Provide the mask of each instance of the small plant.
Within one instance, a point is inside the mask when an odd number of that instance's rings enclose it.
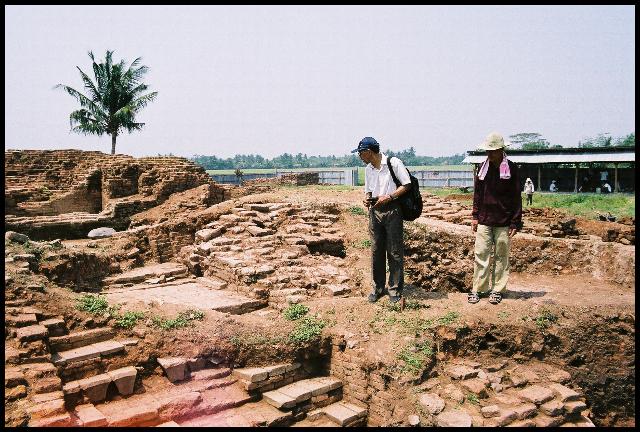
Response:
[[[135,311],[128,311],[123,315],[117,318],[115,322],[115,326],[118,327],[128,329],[132,328],[136,325],[138,320],[144,318],[144,313]]]
[[[431,307],[427,304],[424,304],[419,301],[415,299],[410,299],[405,301],[405,309],[412,310],[416,310],[424,308],[428,308]],[[388,309],[395,312],[400,312],[401,307],[400,302],[395,303],[388,303],[387,306]]]
[[[367,214],[363,208],[359,206],[353,206],[349,208],[349,211],[354,215],[365,215]]]
[[[321,335],[322,331],[326,324],[324,321],[314,316],[308,316],[299,320],[296,327],[289,336],[290,341],[297,344],[308,342],[317,339]]]
[[[353,247],[360,249],[364,249],[372,247],[371,246],[371,240],[369,239],[364,239],[359,241],[353,242]]]
[[[537,326],[541,329],[545,329],[553,323],[557,322],[558,316],[551,312],[550,310],[543,308],[540,313],[540,315],[536,317],[535,322]]]
[[[443,325],[447,325],[452,323],[456,321],[460,316],[459,312],[452,311],[439,318],[438,317],[437,323]]]
[[[81,297],[77,301],[76,309],[89,312],[93,314],[102,314],[107,311],[108,307],[108,302],[104,296],[90,294],[86,294]]]
[[[204,317],[204,312],[197,310],[187,310],[182,312],[181,312],[173,319],[166,319],[158,316],[152,317],[152,324],[155,326],[165,330],[171,330],[184,327],[191,326],[193,320],[202,320]]]
[[[426,341],[419,344],[413,344],[406,347],[398,354],[397,358],[405,363],[400,369],[404,372],[409,372],[413,374],[421,373],[424,368],[429,357],[433,356],[433,350],[430,341]]]
[[[466,398],[469,402],[475,405],[479,405],[479,400],[477,395],[473,393],[469,393]]]
[[[496,315],[501,319],[505,319],[511,314],[507,311],[501,311]]]
[[[290,321],[294,321],[297,320],[305,315],[309,312],[309,308],[302,304],[292,304],[283,311],[284,318]]]

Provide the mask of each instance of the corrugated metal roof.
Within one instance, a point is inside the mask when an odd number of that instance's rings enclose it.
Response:
[[[516,163],[534,164],[539,163],[564,163],[587,162],[635,162],[635,152],[620,152],[618,153],[584,154],[541,154],[519,155],[511,155],[507,154],[508,159]],[[467,155],[461,163],[482,163],[486,159],[486,155]]]

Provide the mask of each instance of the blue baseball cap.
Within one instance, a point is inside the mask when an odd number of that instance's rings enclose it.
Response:
[[[351,151],[351,153],[362,152],[360,151],[369,150],[374,150],[375,152],[379,152],[379,143],[372,137],[364,137],[359,143],[357,148]]]

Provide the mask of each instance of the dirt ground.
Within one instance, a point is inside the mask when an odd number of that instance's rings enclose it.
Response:
[[[361,349],[362,354],[372,362],[388,364],[397,362],[398,353],[408,346],[431,336],[447,341],[449,331],[465,334],[484,328],[521,329],[510,336],[509,330],[502,330],[505,342],[518,345],[518,336],[543,328],[545,316],[555,318],[552,333],[558,338],[570,338],[577,327],[591,325],[598,320],[635,318],[635,290],[580,275],[536,275],[512,272],[503,302],[492,306],[485,298],[477,305],[468,304],[464,292],[427,292],[411,285],[411,280],[406,280],[404,311],[395,310],[385,297],[372,305],[366,299],[371,283],[367,220],[357,209],[363,209],[361,189],[315,187],[280,187],[262,196],[265,202],[322,203],[337,203],[343,210],[337,226],[343,232],[346,249],[346,264],[351,276],[352,292],[349,297],[319,297],[305,301],[311,312],[325,322],[325,334],[343,338]],[[234,366],[256,366],[308,356],[314,350],[322,350],[321,346],[298,346],[288,343],[287,337],[296,325],[286,320],[280,311],[269,307],[241,315],[210,311],[194,326],[167,332],[153,327],[149,319],[130,330],[119,330],[122,335],[137,337],[144,341],[133,355],[138,364],[150,366],[145,374],[160,374],[159,368],[151,366],[155,355],[181,356],[218,355]],[[47,286],[47,294],[35,294],[38,302],[45,302],[52,313],[61,315],[78,328],[104,325],[107,321],[74,309],[76,295],[43,279]],[[162,208],[156,208],[136,216],[136,220],[149,224],[161,221],[176,211],[194,212],[203,208],[197,199],[203,192],[196,189],[183,193]],[[147,316],[173,316],[181,310],[173,306],[127,304],[124,310],[143,310]],[[612,223],[578,219],[577,226],[581,231],[600,236]],[[528,355],[543,352],[553,359],[553,345],[543,340],[522,347],[522,354]],[[64,241],[66,248],[78,250],[94,250],[87,240]],[[437,345],[436,352],[444,352],[444,346]],[[442,329],[443,324],[452,326],[453,330]],[[542,344],[546,348],[535,348],[536,343]],[[100,239],[99,244],[110,243]]]

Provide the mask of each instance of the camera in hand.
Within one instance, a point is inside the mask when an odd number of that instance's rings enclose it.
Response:
[[[371,197],[366,199],[367,202],[372,205],[376,204],[378,200],[378,197]]]

